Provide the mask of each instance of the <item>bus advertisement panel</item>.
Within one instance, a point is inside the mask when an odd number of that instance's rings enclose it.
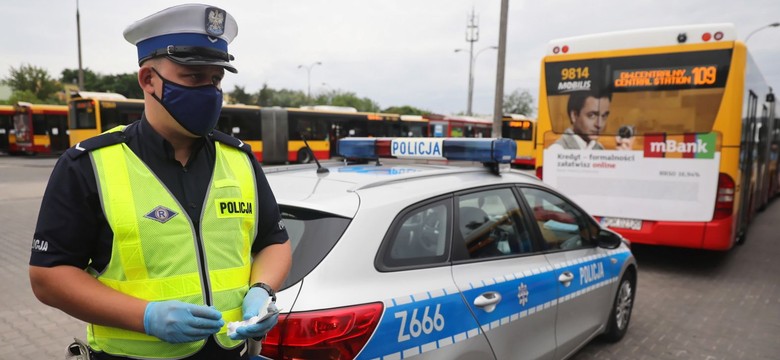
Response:
[[[537,169],[545,181],[558,188],[599,218],[602,223],[621,233],[633,242],[721,250],[730,249],[738,236],[743,236],[760,186],[761,146],[750,140],[758,139],[762,118],[755,112],[759,99],[767,112],[772,104],[764,103],[768,88],[750,62],[743,45],[719,35],[720,42],[688,44],[677,44],[679,34],[688,32],[690,38],[706,39],[692,28],[661,31],[633,32],[635,47],[641,40],[668,33],[675,45],[588,52],[546,57],[543,62],[538,142],[543,160]],[[567,45],[576,50],[577,39],[572,37]],[[736,193],[740,186],[750,188],[743,193]],[[602,44],[610,43],[608,35],[603,35]]]

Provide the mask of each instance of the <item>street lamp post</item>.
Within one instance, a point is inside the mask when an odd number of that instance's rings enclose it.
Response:
[[[76,1],[77,9],[76,13],[77,31],[78,53],[78,86],[80,91],[84,91],[84,74],[82,66],[81,40],[80,31],[80,23],[79,4],[78,0]]]
[[[776,27],[780,26],[780,22],[776,22],[758,28],[754,30],[745,38],[744,43],[747,43],[751,36],[758,32],[758,31],[772,27]]]
[[[477,59],[480,54],[486,50],[495,49],[499,48],[496,46],[490,46],[480,50],[472,56],[473,52],[471,49],[469,52],[470,56],[469,73],[468,91],[467,110],[467,115],[471,116],[472,114],[473,95],[474,79],[474,67]],[[453,50],[457,53],[457,52],[466,51],[466,49],[457,49]]]
[[[310,90],[311,76],[311,71],[314,66],[318,65],[322,65],[322,63],[318,61],[306,66],[308,65],[300,65],[299,64],[298,69],[305,68],[307,71],[307,98],[311,98]]]

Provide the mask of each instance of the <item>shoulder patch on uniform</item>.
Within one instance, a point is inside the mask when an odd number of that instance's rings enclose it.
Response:
[[[94,137],[87,139],[76,144],[65,152],[73,159],[74,159],[93,150],[112,145],[122,143],[126,141],[126,135],[121,131],[117,131],[113,132],[103,133]]]
[[[237,148],[251,155],[253,155],[250,145],[246,143],[239,139],[222,132],[215,130],[208,135],[213,140]]]

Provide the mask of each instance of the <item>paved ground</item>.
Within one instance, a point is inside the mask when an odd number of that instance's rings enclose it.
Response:
[[[734,359],[757,360],[780,359],[780,243],[780,197],[754,220],[745,244],[737,247],[728,253],[695,251],[684,249],[634,246],[633,251],[639,264],[639,280],[636,304],[628,333],[621,343],[615,344],[594,341],[579,352],[573,360],[597,359],[606,360],[612,359],[665,360],[680,359],[703,360],[730,360]]]
[[[595,340],[574,356],[574,360],[599,359],[676,360],[680,359],[703,360],[749,359],[754,360],[780,359],[780,223],[780,198],[756,218],[745,244],[726,254],[678,249],[634,246],[634,251],[640,266],[638,293],[635,309],[628,334],[620,343],[611,344]],[[0,156],[0,229],[0,291],[0,359],[63,359],[65,346],[75,337],[85,338],[84,324],[59,311],[41,304],[30,291],[27,272],[30,246],[41,198],[55,158],[19,158]]]

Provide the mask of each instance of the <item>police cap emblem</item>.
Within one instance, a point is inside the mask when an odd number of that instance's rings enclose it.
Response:
[[[205,11],[205,29],[208,34],[212,36],[219,36],[223,34],[225,30],[225,25],[226,13],[224,10],[214,7],[208,7]]]
[[[158,206],[148,213],[143,217],[157,221],[161,223],[165,223],[172,218],[178,214],[178,213],[174,211],[163,206]]]

